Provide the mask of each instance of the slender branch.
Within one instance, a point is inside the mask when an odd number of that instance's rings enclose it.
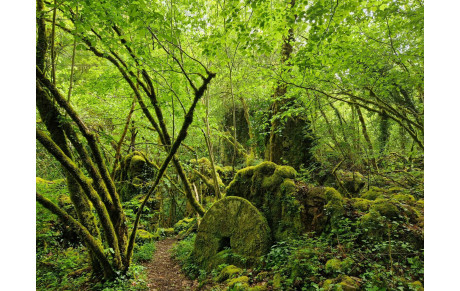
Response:
[[[169,163],[173,158],[178,149],[182,142],[187,136],[187,131],[189,127],[193,121],[193,116],[195,108],[198,102],[203,95],[209,83],[215,76],[215,74],[210,74],[205,80],[202,86],[196,91],[194,100],[186,115],[185,115],[183,124],[177,138],[172,146],[170,151],[167,157],[164,161],[158,172],[155,180],[153,185],[148,192],[145,197],[143,202],[139,208],[129,240],[126,257],[129,259],[131,257],[134,245],[135,238],[138,225],[142,211],[149,198],[156,188],[166,170]],[[202,216],[204,215],[204,210],[201,205],[197,204],[194,208],[198,208],[198,214]],[[190,201],[196,201],[195,199]]]

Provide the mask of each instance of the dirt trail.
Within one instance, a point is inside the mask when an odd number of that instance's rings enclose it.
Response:
[[[190,290],[194,290],[198,285],[197,281],[192,281],[185,276],[181,271],[181,269],[177,262],[172,259],[171,256],[170,250],[177,239],[173,238],[167,238],[167,239],[156,242],[156,249],[153,260],[144,265],[147,267],[147,273],[149,288],[149,290],[156,291],[169,291]]]

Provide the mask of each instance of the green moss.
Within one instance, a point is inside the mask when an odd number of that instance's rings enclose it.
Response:
[[[373,186],[367,191],[362,194],[361,197],[365,199],[372,200],[376,200],[377,198],[381,198],[384,196],[385,192],[384,190]]]
[[[157,171],[154,165],[150,162],[145,154],[139,151],[135,151],[123,157],[123,158],[115,171],[115,184],[123,202],[130,200],[135,196],[143,193],[145,187],[147,182],[155,177],[156,171]]]
[[[273,281],[273,289],[276,290],[280,290],[282,286],[281,285],[281,278],[282,278],[280,273],[276,273],[274,276]]]
[[[194,247],[194,256],[198,264],[208,270],[218,266],[219,264],[226,263],[230,252],[226,253],[221,253],[228,249],[233,253],[243,258],[249,262],[266,253],[271,245],[270,240],[270,230],[264,217],[248,200],[238,197],[228,196],[216,202],[207,212],[199,225]]]
[[[358,283],[350,277],[349,276],[341,275],[340,277],[339,275],[340,283],[337,284],[342,288],[343,291],[352,291],[359,290],[359,286],[360,287]]]
[[[271,229],[273,238],[277,241],[286,239],[293,236],[301,234],[303,229],[300,213],[301,207],[300,203],[295,199],[296,187],[294,180],[296,173],[294,169],[288,166],[280,166],[270,162],[263,162],[256,166],[249,167],[239,170],[234,179],[227,188],[226,192],[227,196],[238,196],[247,199],[257,207],[264,214]]]
[[[373,202],[370,200],[365,199],[361,198],[352,198],[352,206],[357,209],[363,212],[364,212],[368,211],[370,207]]]
[[[334,258],[327,261],[325,267],[326,273],[337,273],[341,271],[341,260],[337,259]]]
[[[249,283],[248,285],[249,279],[247,276],[242,276],[236,278],[230,279],[225,282],[229,288],[233,288],[236,287],[240,288],[239,290],[247,290],[249,287]],[[235,289],[237,290],[239,289]]]
[[[258,273],[256,277],[257,282],[258,281],[262,281],[269,277],[269,272],[265,271],[261,271],[263,272]]]
[[[331,218],[332,222],[336,221],[336,220],[344,214],[343,199],[343,198],[339,192],[333,188],[327,187],[323,189],[325,189],[325,193],[326,201],[328,202],[325,207],[327,212]]]
[[[392,194],[400,192],[404,190],[404,189],[400,187],[396,187],[397,186],[393,187],[390,187],[387,191],[387,192]]]
[[[157,234],[162,237],[167,237],[174,236],[175,234],[174,228],[160,228],[157,230]]]
[[[177,234],[184,230],[186,230],[197,220],[194,218],[185,218],[179,221],[175,224],[174,225],[174,230],[176,234]]]
[[[369,236],[374,237],[379,237],[385,234],[385,232],[386,228],[384,223],[384,219],[380,214],[380,213],[372,209],[368,213],[360,217],[358,226],[366,232]]]
[[[405,203],[412,204],[416,201],[415,200],[414,196],[407,194],[396,194],[398,195],[394,195],[391,199],[396,201]]]
[[[265,291],[267,290],[267,286],[265,285],[254,285],[256,286],[249,287],[249,289],[247,290],[252,291]]]
[[[227,185],[232,181],[234,174],[233,170],[231,166],[227,166],[223,167],[219,166],[215,166],[216,171],[219,175],[222,181],[225,185]]]
[[[152,241],[156,239],[157,237],[153,234],[143,229],[138,229],[137,231],[136,240],[137,242],[144,243]]]
[[[352,195],[357,195],[365,185],[365,179],[363,175],[358,172],[352,172],[339,170],[336,174],[341,184],[347,191],[349,193]]]
[[[329,279],[325,280],[322,284],[322,289],[325,290],[332,290],[333,286],[333,281],[332,279]]]
[[[129,177],[132,178],[139,176],[143,174],[143,170],[145,163],[146,165],[146,160],[143,156],[139,155],[133,155],[130,162],[129,167]]]
[[[419,199],[416,203],[416,206],[420,207],[423,211],[424,205],[424,200],[423,199]]]
[[[424,289],[423,284],[419,281],[415,281],[411,283],[409,283],[409,286],[410,290],[421,291],[425,290]]]
[[[229,265],[224,268],[221,271],[219,275],[216,280],[218,282],[222,282],[228,279],[231,279],[236,277],[237,276],[242,274],[243,270],[233,265]]]
[[[375,201],[375,203],[371,206],[371,210],[374,210],[380,213],[380,215],[384,216],[390,219],[395,219],[399,217],[400,212],[396,206],[387,199],[380,198]]]

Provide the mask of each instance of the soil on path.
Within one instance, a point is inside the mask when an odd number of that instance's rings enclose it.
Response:
[[[173,238],[167,238],[167,239],[156,242],[156,248],[153,260],[144,265],[147,267],[147,274],[149,285],[149,290],[156,291],[168,291],[191,290],[195,290],[198,285],[198,281],[193,281],[187,278],[181,271],[181,269],[177,262],[172,259],[171,256],[170,250],[177,239]]]

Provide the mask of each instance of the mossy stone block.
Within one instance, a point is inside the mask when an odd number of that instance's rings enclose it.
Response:
[[[240,197],[227,196],[214,204],[205,214],[198,228],[193,254],[199,265],[209,270],[224,262],[215,258],[220,257],[225,260],[225,256],[218,255],[225,250],[230,250],[234,253],[250,260],[261,256],[267,253],[271,245],[270,240],[270,229],[264,216],[248,201]]]

